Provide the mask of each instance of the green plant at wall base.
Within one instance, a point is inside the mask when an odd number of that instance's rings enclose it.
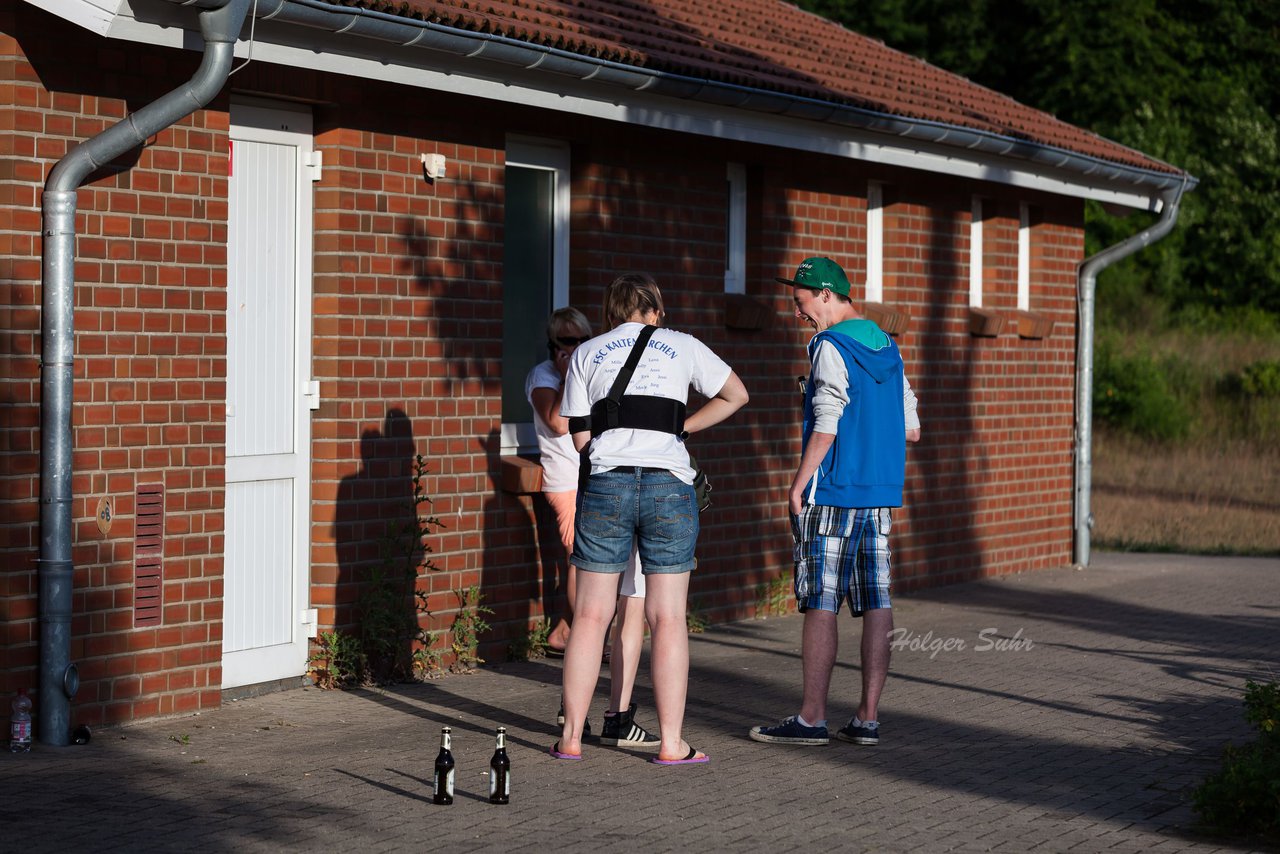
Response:
[[[686,621],[688,633],[693,634],[697,634],[704,633],[710,625],[710,621],[701,612],[700,602],[691,602],[686,613]]]
[[[756,591],[756,614],[757,618],[785,615],[791,611],[791,586],[785,576],[779,576],[757,586]]]
[[[544,618],[528,630],[527,636],[514,642],[509,649],[510,656],[514,660],[533,660],[545,657],[549,646],[548,639],[552,628],[549,620]]]
[[[1229,745],[1225,748],[1221,769],[1206,779],[1193,793],[1194,806],[1206,826],[1225,835],[1256,834],[1273,844],[1280,842],[1280,684],[1273,682],[1262,684],[1249,681],[1246,685],[1244,698],[1245,718],[1258,732],[1257,739],[1242,746]]]
[[[443,632],[423,630],[419,643],[412,656],[414,672],[420,677],[430,679],[442,674],[444,651],[436,645]]]
[[[454,591],[459,599],[459,609],[451,628],[452,638],[452,648],[455,659],[451,669],[457,672],[468,672],[484,662],[478,655],[479,635],[491,628],[481,614],[493,614],[493,610],[481,604],[482,595],[478,586]]]
[[[365,658],[359,638],[350,634],[336,631],[321,633],[316,642],[316,650],[308,657],[308,666],[315,685],[323,689],[333,689],[358,684],[363,681],[366,668]]]
[[[436,637],[422,628],[422,620],[428,616],[426,594],[417,587],[423,573],[440,570],[429,557],[432,551],[428,538],[436,529],[446,527],[436,516],[422,514],[423,505],[431,503],[422,483],[428,470],[425,458],[419,453],[413,463],[412,490],[407,511],[403,517],[391,521],[379,543],[379,561],[368,569],[359,597],[360,639],[367,666],[365,679],[378,684],[410,680],[416,676],[430,674],[431,654],[417,655],[433,648]]]

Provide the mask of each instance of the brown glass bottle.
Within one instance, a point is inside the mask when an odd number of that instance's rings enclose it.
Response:
[[[494,804],[509,804],[510,788],[510,760],[505,749],[505,727],[498,727],[496,737],[496,748],[490,763],[490,788],[489,801]]]
[[[451,751],[451,729],[443,726],[441,734],[441,744],[440,751],[435,761],[433,789],[433,803],[438,804],[448,805],[454,802],[455,761]]]

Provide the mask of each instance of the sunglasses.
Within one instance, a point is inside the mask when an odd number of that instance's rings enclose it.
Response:
[[[578,337],[560,336],[554,339],[553,338],[553,343],[563,346],[575,346],[580,345],[590,340],[590,336],[584,337]]]

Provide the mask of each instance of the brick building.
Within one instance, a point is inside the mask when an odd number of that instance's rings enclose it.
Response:
[[[234,72],[211,101],[92,172],[79,190],[75,223],[71,657],[80,669],[73,721],[92,725],[217,706],[222,690],[301,678],[314,633],[356,626],[361,582],[412,507],[414,458],[427,463],[420,485],[444,527],[431,530],[424,627],[446,631],[459,606],[457,591],[477,586],[493,613],[479,653],[496,660],[540,618],[550,595],[538,549],[554,533],[518,455],[531,449],[522,378],[542,350],[542,324],[552,306],[574,303],[598,323],[602,286],[625,269],[654,273],[668,301],[669,324],[703,338],[737,370],[753,397],[748,409],[691,443],[715,483],[715,506],[704,517],[691,605],[713,622],[753,615],[768,584],[791,569],[784,494],[799,451],[797,380],[809,331],[791,317],[790,292],[772,281],[809,254],[835,257],[865,289],[866,311],[896,335],[921,404],[925,440],[910,449],[906,506],[894,521],[898,590],[1065,564],[1072,560],[1077,303],[1084,200],[1158,211],[1188,178],[1178,169],[1083,131],[775,0],[711,0],[701,3],[495,5],[481,12],[462,2],[347,5],[316,0],[259,0],[240,29]],[[203,58],[197,12],[225,2],[26,0],[0,8],[0,400],[0,694],[36,684],[40,652],[42,187],[67,151],[188,81]]]

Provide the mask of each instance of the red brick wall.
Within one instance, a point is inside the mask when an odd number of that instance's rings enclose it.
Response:
[[[920,399],[925,438],[908,452],[907,537],[900,541],[898,559],[903,587],[1060,565],[1070,561],[1072,397],[1073,393],[1074,265],[1032,266],[1032,307],[1056,320],[1055,334],[1045,340],[1021,340],[1009,324],[997,339],[968,336],[968,193],[956,193],[938,203],[937,187],[915,189],[904,185],[886,222],[886,244],[895,239],[918,250],[921,276],[901,276],[897,285],[933,290],[903,339],[904,356]],[[1016,309],[1017,263],[1017,198],[984,202],[984,307],[1004,312]],[[1079,206],[1045,199],[1050,218],[1036,228],[1032,247],[1056,242],[1080,258]],[[930,209],[916,201],[921,195],[934,200]],[[886,257],[902,257],[905,253],[886,248]]]
[[[93,724],[212,707],[220,703],[222,504],[225,382],[226,114],[200,113],[159,134],[120,162],[129,170],[103,169],[78,193],[73,432],[74,593],[71,658],[79,663],[82,686],[74,704],[76,722]],[[143,52],[118,43],[85,39],[79,31],[23,4],[0,17],[0,263],[0,351],[3,355],[0,498],[0,610],[5,661],[0,661],[0,691],[35,686],[38,655],[37,590],[39,455],[40,194],[47,170],[75,144],[164,92],[155,82],[189,79],[199,59],[183,52]],[[133,628],[133,493],[143,483],[164,483],[167,495],[164,553],[165,609],[161,628]],[[98,497],[114,499],[116,517],[107,535],[94,522]],[[138,99],[127,103],[112,92]]]
[[[317,109],[316,142],[327,164],[316,194],[314,376],[321,381],[322,404],[313,422],[314,490],[313,598],[324,626],[351,626],[356,618],[357,583],[376,558],[390,519],[403,518],[415,452],[426,456],[429,473],[422,484],[445,528],[430,540],[438,570],[425,578],[430,628],[447,628],[459,604],[454,591],[478,584],[497,613],[492,622],[513,622],[526,632],[538,566],[530,532],[531,501],[496,491],[500,424],[502,155],[500,133],[478,146],[458,125],[413,118],[396,109],[403,92],[366,87],[360,97],[334,99],[363,107]],[[438,152],[448,158],[447,180],[425,182],[419,156]],[[463,113],[436,103],[431,116]]]
[[[753,146],[690,138],[584,119],[569,124],[524,108],[480,109],[465,99],[343,77],[277,69],[255,61],[236,77],[237,89],[311,104],[325,169],[315,188],[313,371],[323,400],[313,419],[312,601],[324,629],[354,625],[360,578],[376,561],[390,521],[404,517],[414,454],[427,458],[426,492],[446,527],[429,538],[438,571],[425,578],[430,629],[447,629],[457,608],[456,590],[478,584],[494,613],[481,655],[494,661],[541,616],[550,591],[540,568],[539,543],[555,537],[542,499],[505,493],[498,487],[502,329],[503,162],[507,132],[572,139],[571,301],[598,323],[601,290],[617,272],[640,268],[658,277],[672,326],[697,334],[734,366],[752,394],[750,407],[691,443],[715,483],[715,505],[704,517],[692,607],[715,621],[754,614],[762,585],[790,571],[789,531],[783,499],[799,452],[797,375],[807,372],[803,348],[811,333],[792,317],[790,291],[772,280],[810,254],[828,254],[843,264],[857,285],[865,278],[866,181],[884,181],[884,301],[912,316],[899,341],[920,400],[925,439],[909,451],[907,506],[897,514],[893,542],[899,589],[1069,562],[1074,267],[1082,253],[1080,204],[987,187],[986,306],[1005,312],[1015,308],[1017,202],[1036,204],[1031,306],[1057,323],[1045,340],[972,338],[967,332],[969,182]],[[74,706],[77,722],[114,721],[216,705],[220,683],[227,109],[225,97],[150,141],[127,171],[99,176],[80,192],[75,431],[75,658],[85,684]],[[0,137],[0,359],[4,359],[0,489],[0,692],[35,682],[39,373],[39,189],[49,168],[67,148],[189,76],[198,56],[102,42],[27,6],[0,13]],[[167,485],[166,610],[160,629],[132,629],[132,492],[138,483]],[[749,199],[747,293],[774,315],[767,330],[729,329],[723,292],[725,161],[747,165]],[[99,495],[116,498],[118,519],[107,537],[92,524]],[[448,175],[433,183],[423,180],[421,153],[445,154]]]

